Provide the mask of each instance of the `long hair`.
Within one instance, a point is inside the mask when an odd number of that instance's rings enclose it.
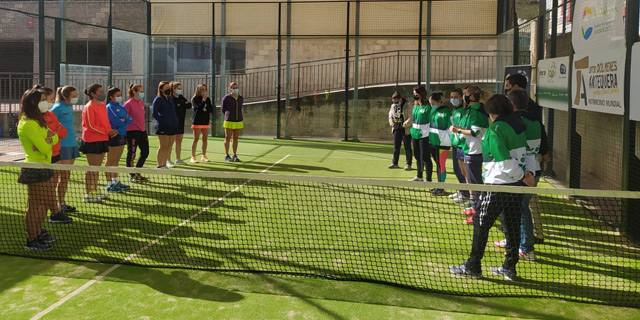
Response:
[[[160,82],[159,82],[157,94],[158,97],[164,97],[164,92],[162,92],[162,88],[166,85],[168,85],[171,83],[167,81],[162,81]]]
[[[71,94],[75,91],[78,91],[75,87],[67,85],[67,86],[62,87],[58,87],[57,91],[56,92],[56,102],[62,102],[70,98]]]
[[[142,88],[142,85],[138,84],[130,84],[128,91],[128,97],[130,98],[134,98],[136,92],[141,88]]]
[[[428,94],[426,88],[423,86],[417,86],[413,89],[419,97],[420,105],[423,106],[427,105],[428,104],[428,100],[427,98]]]
[[[39,85],[37,85],[32,88],[26,91],[23,95],[20,102],[20,112],[19,114],[20,118],[24,117],[33,120],[37,121],[41,127],[46,127],[46,122],[44,118],[44,114],[39,111],[38,104],[46,98],[45,93]]]
[[[207,85],[205,84],[201,84],[196,87],[196,89],[193,98],[200,97],[202,97],[201,94],[203,90],[207,88]]]

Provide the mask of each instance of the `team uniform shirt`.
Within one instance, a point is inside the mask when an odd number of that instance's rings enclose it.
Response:
[[[448,106],[443,106],[437,107],[432,107],[430,122],[430,129],[429,140],[431,145],[443,147],[449,147],[452,145],[451,141],[449,128],[451,125],[451,119],[452,113]]]
[[[462,112],[464,111],[464,107],[462,105],[458,107],[457,107],[452,111],[451,120],[451,124],[456,126],[460,126],[462,118]],[[450,137],[452,146],[457,148],[461,148],[462,146],[462,140],[463,136],[464,135],[453,132],[452,131]]]
[[[429,137],[430,126],[431,110],[431,106],[427,105],[426,106],[416,105],[413,109],[412,115],[413,119],[412,127],[410,131],[412,138],[417,140]]]
[[[487,113],[482,112],[483,106],[480,102],[473,105],[465,107],[461,115],[460,128],[467,130],[471,130],[473,136],[461,135],[459,142],[463,151],[467,155],[478,155],[483,153],[482,144],[482,140],[486,131],[489,126]]]
[[[145,122],[146,118],[146,114],[144,105],[144,101],[140,99],[138,100],[131,98],[124,104],[124,108],[131,118],[132,122],[127,125],[126,131],[146,131]]]
[[[53,153],[52,146],[59,143],[59,138],[56,134],[52,137],[52,141],[51,145],[46,142],[48,131],[48,127],[42,127],[37,121],[22,117],[19,122],[17,130],[18,136],[26,155],[25,162],[46,163],[50,165]],[[33,150],[34,145],[39,150],[37,151]]]
[[[119,135],[124,136],[126,135],[128,124],[132,122],[133,120],[126,111],[123,106],[116,102],[111,101],[107,106],[108,115],[111,128],[117,131]]]
[[[484,178],[485,183],[490,184],[510,184],[515,183],[523,179],[525,171],[532,171],[527,168],[526,158],[527,142],[525,134],[526,127],[523,121],[518,116],[510,115],[509,116],[499,117],[493,122],[486,132],[482,140],[483,160],[485,169]]]
[[[50,111],[54,114],[56,118],[66,130],[67,134],[60,140],[60,146],[65,148],[72,147],[77,147],[77,143],[75,134],[74,123],[74,116],[73,109],[72,105],[69,105],[62,101],[55,104]]]
[[[94,142],[109,141],[109,134],[111,130],[111,126],[109,122],[109,117],[107,113],[106,105],[103,103],[95,104],[92,100],[85,105],[85,106],[82,112],[82,140],[89,143]]]
[[[62,139],[66,137],[68,132],[66,128],[60,123],[54,113],[50,111],[44,112],[44,118],[47,124],[48,129],[56,133],[58,137]],[[52,146],[52,156],[57,156],[60,154],[61,146],[60,141]]]

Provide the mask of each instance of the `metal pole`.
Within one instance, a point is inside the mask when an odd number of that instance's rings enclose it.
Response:
[[[631,124],[630,117],[630,107],[631,103],[630,99],[631,87],[631,73],[632,51],[634,43],[639,40],[638,30],[638,26],[640,22],[638,16],[640,9],[639,1],[627,1],[626,24],[626,58],[625,71],[624,94],[624,108],[623,131],[623,140],[622,173],[622,177],[621,190],[629,190],[629,169],[630,157],[634,155],[629,151],[636,146],[631,146],[630,141]]]
[[[38,15],[38,26],[39,30],[38,33],[38,53],[39,63],[38,67],[39,75],[39,83],[43,85],[45,84],[45,74],[46,70],[45,61],[45,57],[46,53],[45,48],[45,0],[39,0],[38,6],[39,10]]]
[[[426,47],[427,45],[426,51],[425,62],[426,66],[425,77],[425,84],[426,88],[430,93],[431,87],[431,25],[432,21],[431,17],[432,7],[432,1],[428,0],[427,5],[427,30]]]
[[[349,106],[349,65],[350,43],[350,2],[347,2],[347,12],[346,31],[346,35],[345,40],[346,38],[345,61],[345,85],[344,83],[345,90],[344,94],[345,104],[345,123],[344,127],[345,131],[344,141],[348,141],[349,116],[348,112]]]
[[[151,19],[152,15],[151,14],[152,10],[151,3],[147,1],[146,6],[146,17],[147,15],[146,24],[147,46],[147,57],[146,70],[144,80],[145,83],[143,85],[146,91],[150,89],[152,65],[153,57],[153,53],[151,33]],[[149,116],[150,112],[146,112],[146,131],[150,133]],[[152,95],[147,95],[144,100],[148,100],[147,96],[148,97]]]
[[[65,27],[66,9],[65,5],[67,0],[59,0],[59,14],[60,20],[59,18],[60,28],[60,39],[59,37],[60,47],[59,52],[60,56],[60,60],[58,64],[53,67],[58,70],[60,74],[58,75],[59,79],[60,85],[66,84],[66,75],[60,72],[60,63],[66,63],[66,42]]]
[[[216,46],[215,23],[215,14],[216,16],[215,7],[215,3],[212,3],[212,28],[211,45],[210,52],[211,70],[211,74],[212,78],[210,91],[212,94],[211,100],[215,111],[216,107],[216,98],[217,94],[216,87],[216,68],[217,70],[216,61],[216,52],[215,50]],[[220,127],[222,127],[222,118],[217,112],[212,112],[211,127],[210,135],[213,137],[216,136],[216,118],[219,117],[220,119]]]
[[[282,26],[282,3],[278,3],[278,35],[277,64],[278,62],[277,71],[277,109],[276,138],[279,139],[281,138],[281,115],[282,111],[281,90],[281,81],[282,59],[282,36],[281,32]]]
[[[220,58],[221,63],[220,70],[221,78],[219,84],[220,90],[221,104],[223,98],[226,94],[225,90],[227,85],[226,80],[226,0],[222,0],[221,7],[221,40],[220,49],[221,47]],[[220,126],[220,134],[223,135],[224,133],[223,126]]]
[[[113,0],[109,0],[109,11],[107,27],[107,59],[109,68],[108,71],[108,85],[113,85],[113,61],[112,57],[113,45],[113,39],[112,16],[112,12]]]
[[[287,27],[286,50],[286,86],[285,84],[286,89],[285,93],[286,97],[286,101],[285,105],[287,109],[286,111],[285,124],[285,139],[291,139],[291,135],[289,125],[289,114],[291,111],[291,47],[291,0],[287,0]]]
[[[61,39],[62,19],[57,18],[59,19],[55,19],[55,29],[54,50],[53,54],[54,60],[54,88],[57,88],[61,86],[61,74],[60,70],[61,56]]]
[[[418,86],[421,85],[422,69],[422,47],[423,25],[423,1],[421,0],[419,4],[419,26],[418,31],[419,29],[418,42],[418,54],[417,69],[418,67],[417,74],[417,82]]]
[[[353,98],[354,102],[353,115],[354,130],[353,131],[353,142],[359,142],[358,137],[358,101],[359,79],[359,43],[360,13],[360,0],[357,0],[356,5],[356,26],[354,63],[354,91]],[[350,17],[347,18],[350,19]]]

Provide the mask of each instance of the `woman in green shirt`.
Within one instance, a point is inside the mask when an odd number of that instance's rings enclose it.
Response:
[[[429,102],[431,106],[430,131],[429,137],[430,143],[430,150],[431,156],[436,163],[436,173],[438,182],[445,182],[446,178],[446,163],[451,145],[451,141],[449,128],[451,124],[451,118],[452,112],[450,108],[444,104],[442,97],[443,93],[432,93],[429,99]],[[440,196],[444,194],[444,189],[433,189],[429,192],[435,196]]]
[[[413,150],[417,165],[417,175],[409,181],[423,181],[423,168],[426,173],[426,181],[430,182],[432,177],[432,164],[430,158],[429,133],[430,125],[431,107],[428,102],[427,90],[422,86],[416,86],[413,91],[415,100],[412,114],[413,120],[413,124],[410,131],[412,139]]]
[[[49,104],[43,91],[38,85],[24,93],[21,102],[20,120],[18,126],[18,135],[26,156],[25,162],[43,163],[50,164],[52,156],[52,147],[58,143],[59,139],[55,133],[48,129],[42,110],[47,110]],[[25,223],[27,234],[27,241],[26,250],[45,251],[50,249],[55,238],[42,228],[48,209],[55,206],[55,193],[51,177],[53,171],[46,169],[23,169],[20,178],[24,184],[27,175],[38,176],[35,182],[28,183],[28,201],[25,216]]]

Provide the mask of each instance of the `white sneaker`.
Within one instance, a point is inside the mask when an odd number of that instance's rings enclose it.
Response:
[[[450,199],[454,199],[459,197],[460,196],[460,192],[456,192],[448,196]]]
[[[168,170],[169,169],[168,166],[161,166],[163,167],[159,167],[156,169],[164,170]]]
[[[174,163],[174,165],[186,165],[186,163],[181,159],[177,159]]]
[[[528,261],[532,261],[532,262],[536,260],[535,253],[534,251],[527,253],[525,253],[520,250],[519,253],[519,259],[521,260]]]
[[[167,168],[171,168],[174,167],[175,164],[170,160],[167,160],[166,166]]]
[[[498,241],[494,241],[493,244],[495,247],[502,248],[506,248],[507,241],[506,240],[506,239],[505,239]]]

